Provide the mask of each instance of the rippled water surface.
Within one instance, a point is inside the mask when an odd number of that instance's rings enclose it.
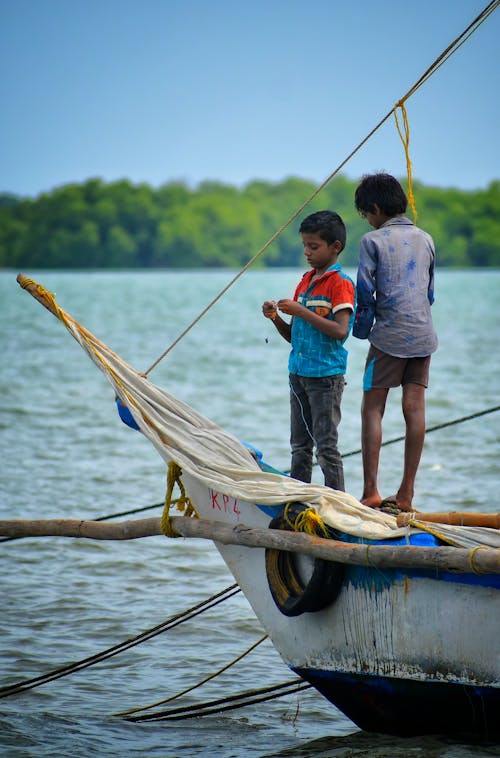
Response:
[[[12,756],[239,756],[474,756],[499,755],[498,746],[472,745],[438,737],[401,740],[362,732],[313,690],[202,718],[171,722],[131,723],[115,713],[157,702],[194,685],[232,661],[264,634],[244,598],[240,594],[146,642],[90,668],[0,701],[0,755]],[[1,272],[0,350],[1,518],[92,518],[163,502],[166,470],[152,445],[118,421],[109,384],[57,320],[17,285],[14,272]],[[31,538],[1,543],[1,587],[0,650],[2,684],[14,683],[95,654],[149,629],[230,585],[233,579],[211,542],[154,538],[124,542],[100,542],[59,538]],[[151,379],[245,441],[261,448],[267,461],[284,470],[289,466],[288,430],[287,347],[259,312],[262,300],[291,296],[300,271],[247,272],[151,373]],[[92,273],[26,272],[57,295],[58,303],[139,370],[147,370],[230,280],[234,272]],[[437,426],[499,405],[500,272],[438,272],[434,317],[441,345],[433,359],[427,401],[427,427]],[[500,413],[496,412],[428,433],[419,474],[415,504],[425,510],[498,511]],[[267,640],[237,665],[182,698],[181,704],[197,704],[290,679],[290,673]],[[340,433],[342,451],[348,453],[359,449],[361,384],[366,342],[349,339],[349,365]],[[381,489],[386,496],[397,490],[402,464],[402,442],[382,448]],[[402,434],[399,393],[391,392],[383,430],[387,440]],[[346,488],[358,498],[361,492],[361,465],[359,453],[345,457]],[[160,507],[145,515],[161,515]]]

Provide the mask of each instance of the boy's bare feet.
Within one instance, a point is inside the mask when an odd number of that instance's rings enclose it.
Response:
[[[405,512],[412,512],[413,510],[412,504],[410,500],[403,498],[399,495],[395,495],[383,499],[380,504],[382,507],[387,506],[391,506]]]
[[[363,496],[360,502],[364,505],[368,507],[375,508],[379,508],[382,503],[382,499],[378,492],[374,494],[369,496]]]

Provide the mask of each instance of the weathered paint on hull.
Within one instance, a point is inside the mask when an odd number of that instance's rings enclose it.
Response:
[[[487,741],[500,741],[500,690],[492,687],[477,687],[439,682],[421,682],[404,679],[392,679],[381,677],[343,674],[294,668],[296,673],[310,683],[359,727],[367,731],[406,737],[433,734],[442,734],[472,736]]]
[[[500,616],[500,575],[482,576],[410,570],[383,570],[352,566],[347,569],[343,586],[335,603],[321,611],[290,618],[279,611],[269,590],[263,549],[215,544],[283,660],[364,730],[397,735],[468,733],[484,739],[497,734],[500,709],[500,656],[497,620]],[[254,503],[238,502],[210,490],[201,482],[185,476],[186,489],[201,517],[235,525],[239,523],[252,527],[265,527],[280,509],[262,508]]]

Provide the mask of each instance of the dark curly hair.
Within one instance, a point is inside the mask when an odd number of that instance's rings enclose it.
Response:
[[[346,230],[344,222],[338,213],[327,210],[323,210],[311,214],[304,219],[299,228],[299,233],[315,233],[330,245],[338,240],[344,249],[346,241]]]
[[[406,212],[408,201],[405,193],[399,181],[391,175],[384,173],[377,173],[363,176],[362,179],[355,192],[355,206],[358,211],[374,213],[376,211],[375,206],[376,204],[386,216],[391,217]]]

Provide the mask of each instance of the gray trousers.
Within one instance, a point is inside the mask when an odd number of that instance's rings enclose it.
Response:
[[[290,373],[291,440],[291,477],[306,482],[311,482],[314,446],[316,450],[317,459],[324,475],[325,485],[337,490],[344,491],[344,476],[342,460],[338,448],[338,428],[341,418],[341,400],[345,382],[343,374],[324,377],[305,377]]]

